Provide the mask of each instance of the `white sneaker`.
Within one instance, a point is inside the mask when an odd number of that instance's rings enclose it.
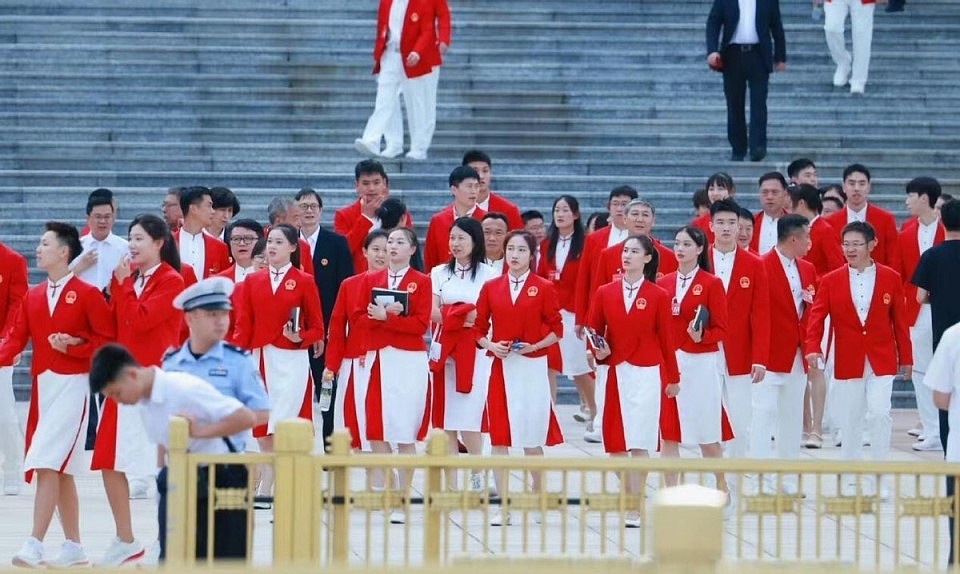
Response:
[[[427,154],[425,151],[411,150],[405,156],[407,159],[421,161],[427,159]]]
[[[397,157],[403,153],[403,148],[388,148],[383,150],[379,155],[383,158],[388,159],[392,159]]]
[[[912,444],[912,449],[916,451],[942,451],[942,445],[939,436],[934,436],[932,437],[926,437]]]
[[[20,494],[22,481],[22,475],[18,473],[5,473],[3,480],[3,496],[15,496]]]
[[[584,436],[584,439],[587,443],[598,444],[602,443],[602,434],[599,428],[594,428],[587,431]]]
[[[145,549],[139,541],[135,540],[127,544],[116,537],[106,551],[102,559],[96,564],[99,566],[118,566],[139,561],[145,556]]]
[[[20,550],[12,559],[13,566],[25,568],[40,568],[44,566],[43,551],[43,543],[36,538],[30,537],[24,543]]]
[[[851,70],[850,63],[845,65],[837,65],[833,79],[833,85],[836,87],[840,87],[844,86],[848,83]]]
[[[380,153],[379,145],[375,143],[366,141],[361,138],[355,139],[354,147],[361,154],[373,157],[378,156]]]
[[[60,569],[86,567],[90,567],[90,562],[85,553],[81,545],[71,540],[66,540],[62,545],[59,554],[53,558],[44,562],[47,567],[54,569]]]
[[[509,526],[512,522],[511,517],[509,513],[505,513],[499,510],[492,514],[490,520],[490,526]]]
[[[915,427],[908,430],[907,433],[910,436],[919,438],[922,434],[922,428],[920,427]]]
[[[640,528],[642,524],[641,519],[639,512],[627,512],[624,518],[624,528]]]
[[[396,524],[401,525],[406,523],[406,516],[404,512],[399,510],[392,510],[389,514],[389,522],[392,524]]]
[[[863,95],[865,92],[865,85],[861,84],[850,84],[850,94],[855,95]]]

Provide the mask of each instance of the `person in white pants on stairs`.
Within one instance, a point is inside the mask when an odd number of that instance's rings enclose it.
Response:
[[[826,0],[824,7],[824,27],[826,42],[836,68],[833,80],[834,86],[841,87],[850,84],[850,94],[864,94],[871,54],[875,0]],[[850,16],[852,36],[852,53],[846,49],[844,34],[845,24],[848,12]]]

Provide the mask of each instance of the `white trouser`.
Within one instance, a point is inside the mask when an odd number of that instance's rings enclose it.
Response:
[[[750,454],[752,458],[764,459],[774,457],[770,444],[770,436],[775,437],[776,458],[794,460],[799,458],[803,425],[803,400],[806,383],[806,375],[803,369],[802,359],[798,351],[790,373],[779,373],[767,371],[763,381],[752,387],[752,422],[750,434]]]
[[[725,443],[725,450],[729,458],[743,458],[748,456],[750,441],[750,429],[752,422],[752,402],[753,384],[751,375],[732,376],[727,374],[722,374],[722,381],[723,403],[726,408],[727,414],[735,436],[734,439]]]
[[[22,461],[24,454],[23,436],[16,411],[12,383],[14,367],[0,367],[0,456],[3,460],[2,469],[4,475],[12,476],[17,475],[22,480]]]
[[[363,140],[373,144],[379,149],[381,137],[386,137],[387,149],[402,149],[403,137],[399,93],[405,79],[405,73],[400,52],[387,48],[381,57],[380,66],[380,71],[377,77],[377,91],[374,111],[369,118],[362,136]],[[399,135],[395,127],[399,121]]]
[[[840,419],[844,435],[841,448],[841,458],[848,460],[859,460],[862,450],[862,436],[865,425],[869,433],[873,460],[886,460],[890,447],[892,423],[891,411],[891,398],[894,375],[876,376],[867,360],[862,378],[857,379],[837,380],[834,389],[835,406]]]
[[[832,0],[824,3],[824,27],[826,42],[834,63],[840,67],[847,67],[851,68],[850,85],[862,87],[867,82],[873,32],[874,4],[862,4],[860,0]],[[845,23],[848,12],[850,14],[852,35],[852,54],[846,50],[844,34]]]
[[[923,436],[929,441],[931,437],[938,438],[940,434],[939,425],[939,413],[933,402],[933,392],[931,388],[923,384],[925,372],[932,358],[933,351],[932,344],[932,328],[930,306],[926,304],[921,306],[920,313],[914,326],[910,328],[910,334],[913,351],[914,366],[913,364],[912,374],[918,411],[921,421]]]

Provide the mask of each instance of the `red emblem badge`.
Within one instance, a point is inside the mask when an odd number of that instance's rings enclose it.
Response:
[[[703,289],[702,285],[695,285],[692,290],[692,293],[696,296],[698,296],[702,294]]]
[[[888,293],[884,293],[883,298],[883,302],[885,305],[889,305],[891,303],[892,299],[891,295]]]
[[[296,285],[296,281],[291,279],[286,281],[284,285],[286,290],[291,291],[295,289]]]
[[[68,291],[65,295],[65,302],[68,304],[73,304],[75,303],[77,299],[77,295],[75,291],[71,290],[72,291]]]
[[[4,276],[0,275],[0,284],[4,283],[3,282],[3,277]]]
[[[645,309],[647,305],[647,302],[645,298],[638,298],[636,302],[636,307],[641,310]]]
[[[406,289],[408,293],[414,293],[416,292],[418,287],[416,283],[412,282],[407,285]]]
[[[747,277],[741,277],[739,281],[741,288],[745,289],[750,287],[750,279]]]
[[[418,13],[413,13],[411,16],[411,21],[415,23],[419,21],[419,17]]]
[[[535,286],[531,286],[527,291],[528,296],[533,297],[535,297],[538,293],[538,288]]]

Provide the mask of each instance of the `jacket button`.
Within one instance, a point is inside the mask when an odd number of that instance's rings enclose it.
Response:
[[[865,329],[863,332],[862,330],[862,335],[864,335],[864,337],[867,333]]]

